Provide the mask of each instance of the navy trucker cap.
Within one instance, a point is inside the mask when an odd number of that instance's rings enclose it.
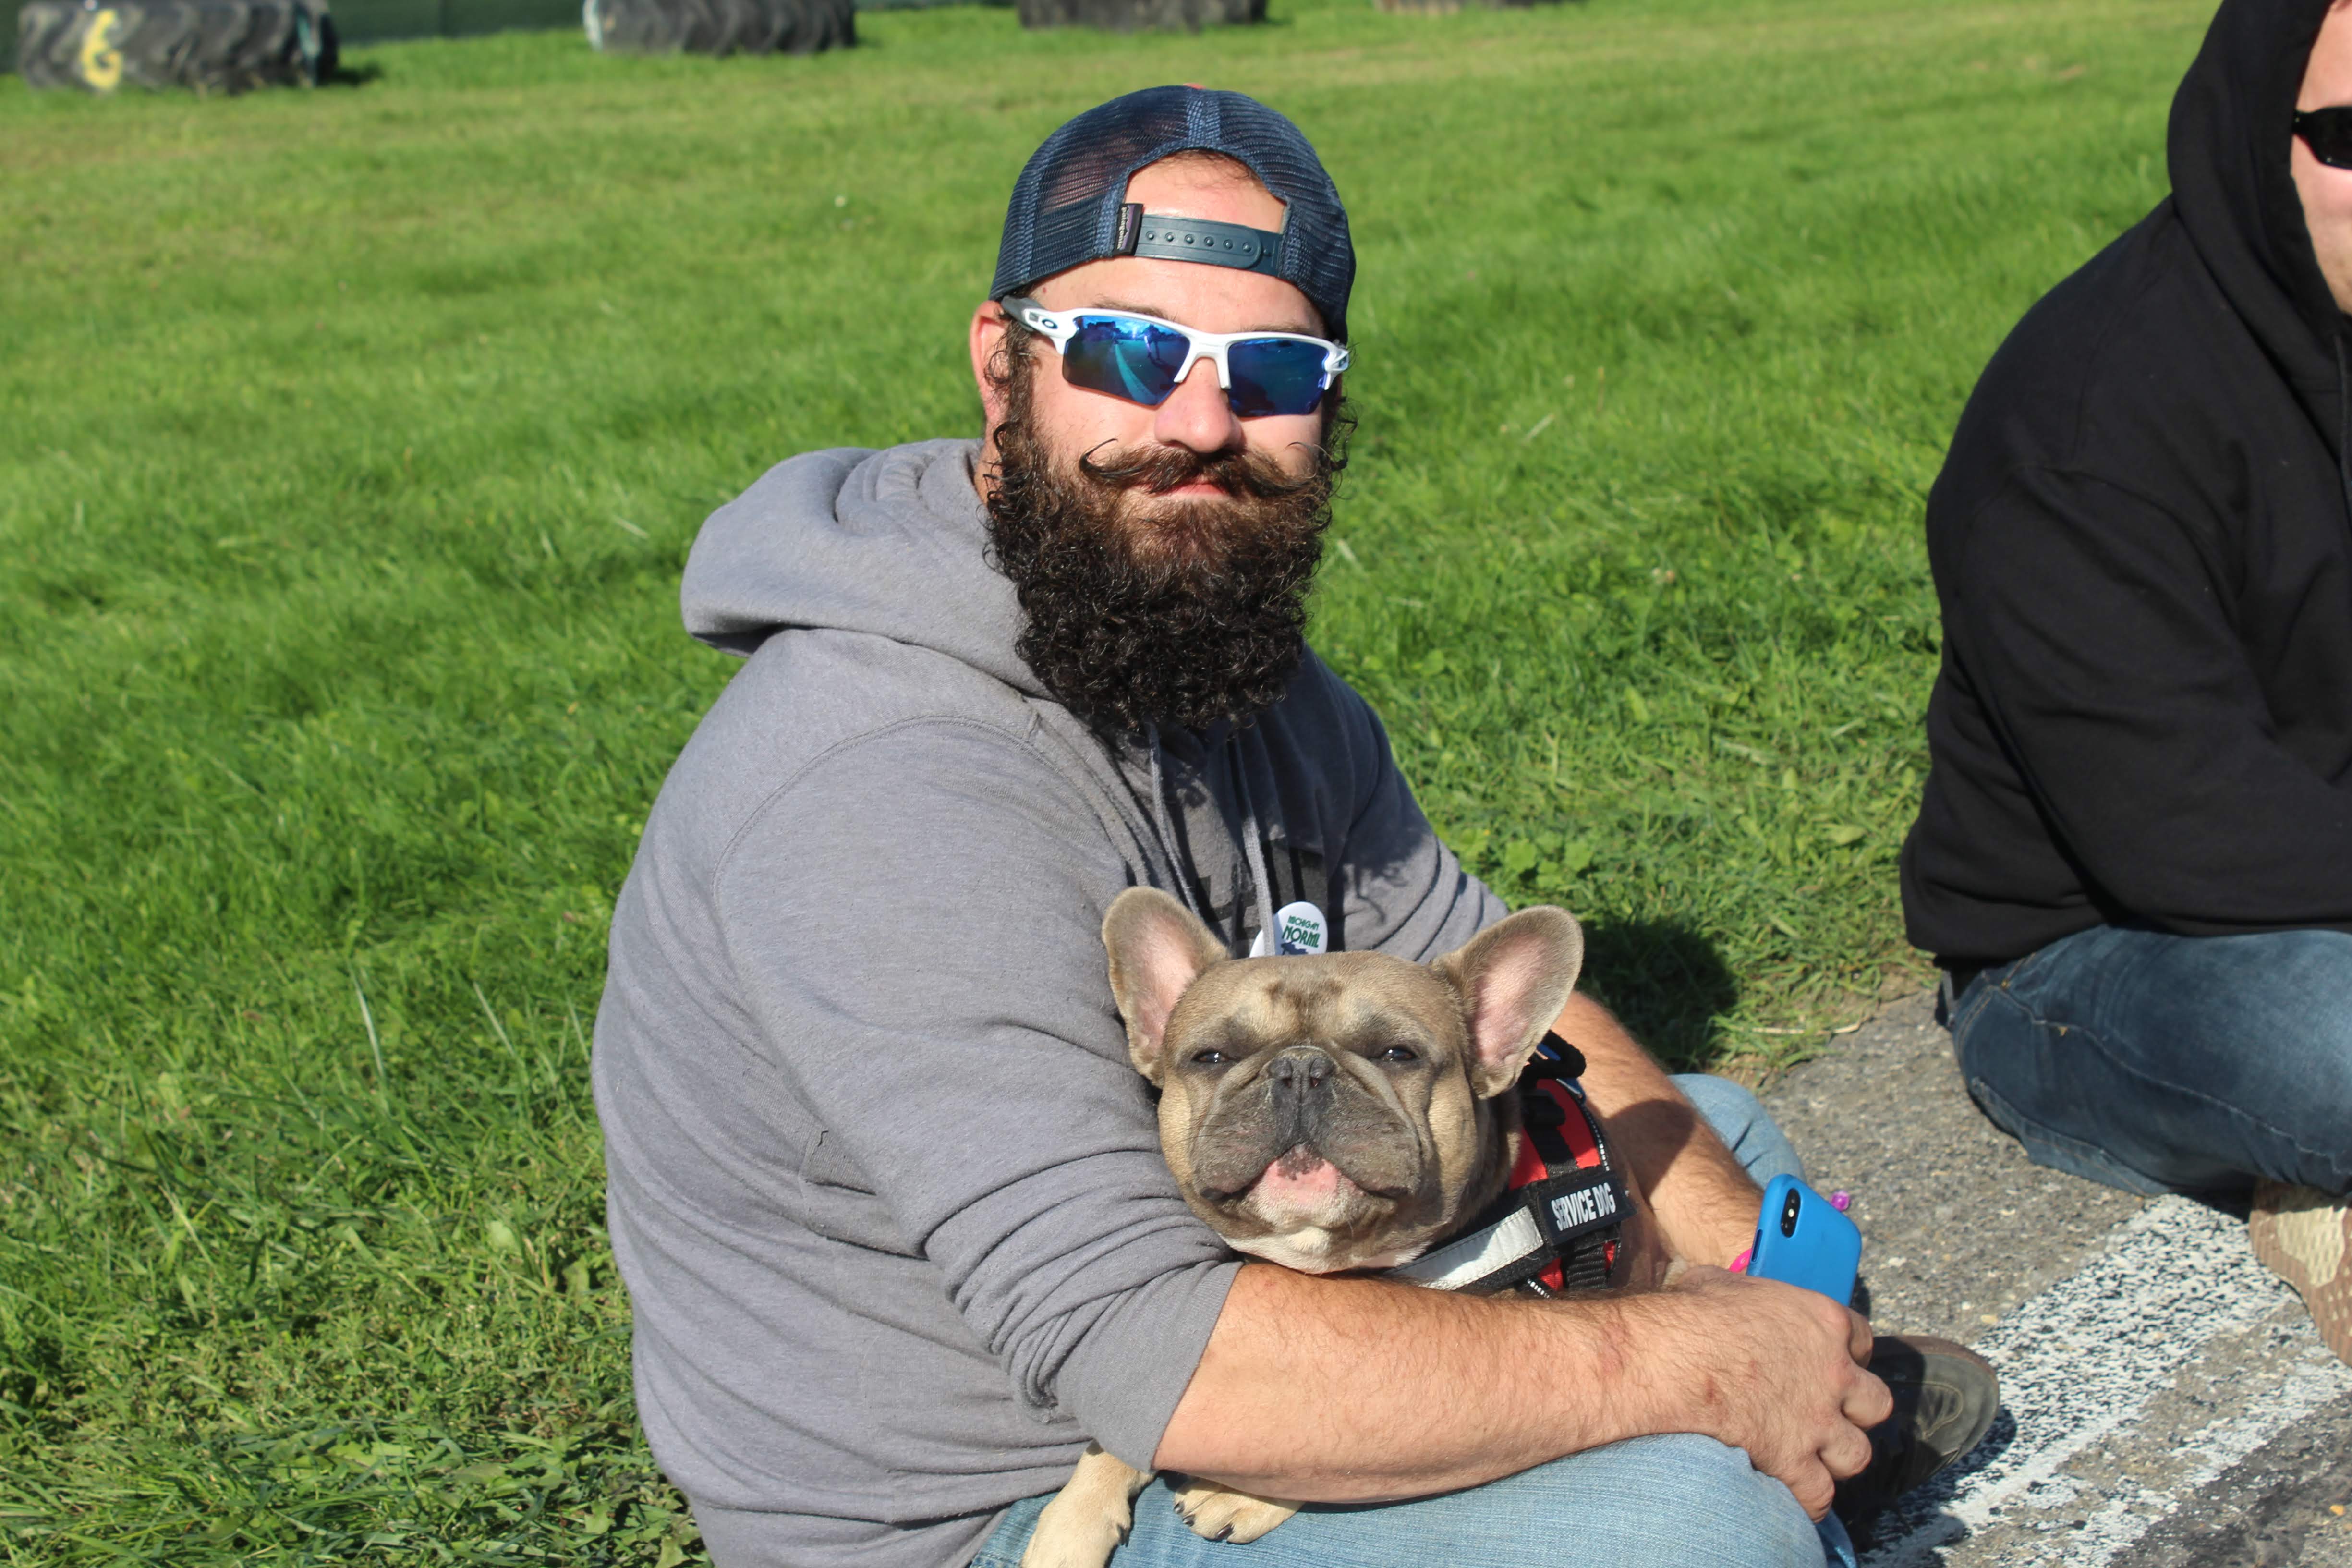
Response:
[[[1333,338],[1346,338],[1346,312],[1355,266],[1347,217],[1335,188],[1310,143],[1286,118],[1242,93],[1169,85],[1130,93],[1082,113],[1055,131],[1031,157],[1013,189],[991,299],[1023,293],[1041,279],[1089,261],[1124,255],[1176,258],[1271,273],[1296,285],[1318,309]],[[1188,149],[1223,153],[1242,162],[1286,207],[1279,234],[1236,225],[1152,215],[1127,200],[1128,182],[1140,168]]]

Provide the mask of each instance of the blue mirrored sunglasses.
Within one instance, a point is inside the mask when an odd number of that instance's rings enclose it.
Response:
[[[1207,333],[1150,315],[1110,310],[1051,312],[1030,298],[1007,297],[1003,309],[1055,343],[1068,384],[1155,408],[1165,402],[1200,358],[1211,360],[1233,412],[1241,418],[1312,413],[1349,362],[1349,350],[1335,342],[1302,334],[1259,332],[1231,334]]]

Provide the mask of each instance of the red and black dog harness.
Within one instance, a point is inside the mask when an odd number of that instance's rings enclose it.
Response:
[[[1513,1289],[1541,1297],[1605,1287],[1618,1254],[1622,1225],[1632,1207],[1628,1190],[1613,1168],[1599,1121],[1588,1108],[1580,1081],[1586,1064],[1576,1047],[1549,1032],[1517,1084],[1524,1136],[1507,1189],[1464,1232],[1408,1264],[1385,1271],[1388,1276],[1434,1289],[1493,1294]]]

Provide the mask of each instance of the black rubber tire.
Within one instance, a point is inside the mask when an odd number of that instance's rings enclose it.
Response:
[[[583,26],[592,44],[604,53],[679,52],[721,54],[738,51],[809,53],[855,45],[855,0],[586,0]]]
[[[1021,24],[1027,28],[1081,26],[1113,31],[1196,29],[1208,26],[1244,25],[1264,20],[1265,0],[1016,0]]]
[[[331,25],[318,0],[110,0],[89,8],[65,0],[29,0],[19,15],[19,69],[30,88],[76,87],[102,94],[130,84],[148,89],[187,88],[202,92],[235,93],[268,85],[309,84],[320,79],[321,60],[331,72],[335,51]]]

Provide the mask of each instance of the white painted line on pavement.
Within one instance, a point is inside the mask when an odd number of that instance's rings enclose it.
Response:
[[[2103,1568],[2157,1523],[2289,1426],[2303,1419],[2352,1386],[2352,1371],[2313,1338],[2277,1392],[2259,1402],[2252,1411],[2215,1421],[2182,1445],[2183,1451],[2203,1456],[2200,1463],[2159,1489],[2141,1486],[2115,1500],[2074,1533],[2068,1558],[2084,1568]]]
[[[2251,1255],[2241,1223],[2184,1198],[2160,1198],[2116,1228],[2103,1257],[2026,1302],[1975,1342],[2002,1375],[2003,1406],[2014,1427],[2005,1446],[2003,1422],[1972,1457],[1908,1499],[1881,1526],[1881,1543],[1864,1559],[1869,1568],[1899,1568],[1966,1534],[1982,1530],[2003,1509],[2054,1479],[2069,1459],[2139,1419],[2147,1405],[2213,1336],[2248,1328],[2291,1299],[2290,1289]],[[2234,1419],[2206,1428],[2215,1447],[2244,1456],[2313,1406],[2274,1397]],[[2312,1405],[2352,1387],[2352,1371],[2331,1359],[2308,1375]],[[2144,1516],[2126,1538],[2118,1517],[2108,1557],[2147,1527]]]

